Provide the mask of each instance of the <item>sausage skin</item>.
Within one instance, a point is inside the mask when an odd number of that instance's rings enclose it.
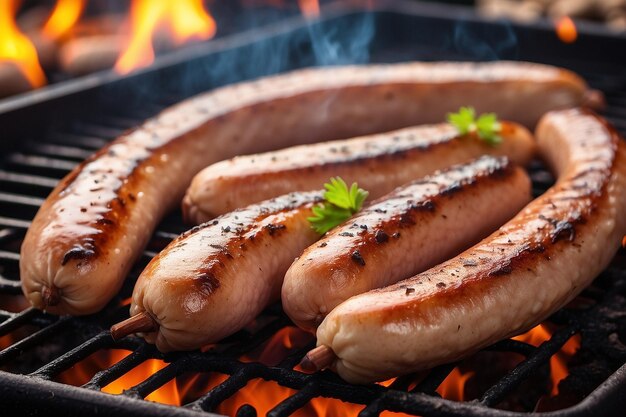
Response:
[[[284,310],[299,327],[314,332],[326,314],[349,297],[391,284],[411,276],[452,257],[488,235],[515,215],[531,198],[531,186],[529,177],[521,168],[512,166],[505,157],[495,158],[485,156],[468,164],[455,166],[400,187],[371,204],[342,225],[330,231],[317,243],[307,248],[286,273],[282,289],[282,301]]]
[[[148,264],[138,279],[132,295],[131,316],[146,312],[158,323],[158,331],[144,334],[145,339],[164,352],[176,350],[191,350],[219,340],[239,330],[255,318],[270,302],[278,299],[284,274],[294,258],[304,249],[321,237],[310,226],[307,217],[312,216],[311,207],[323,198],[321,192],[294,193],[229,213],[188,231],[172,242]]]
[[[444,168],[457,164],[468,162],[484,154],[505,155],[518,164],[525,165],[535,153],[535,143],[529,131],[520,125],[509,122],[501,122],[501,135],[503,141],[497,146],[492,146],[479,139],[476,135],[459,135],[456,128],[446,123],[406,128],[390,132],[351,139],[298,146],[267,153],[240,156],[211,165],[195,176],[183,200],[183,212],[187,221],[192,224],[199,224],[222,213],[296,190],[315,190],[332,176],[340,176],[348,183],[356,182],[370,193],[370,198],[378,198],[396,187]]]
[[[318,345],[328,346],[337,357],[333,366],[345,380],[356,383],[381,380],[456,360],[496,341],[528,330],[568,303],[606,267],[618,249],[626,228],[626,147],[616,131],[598,116],[588,111],[573,109],[548,113],[540,122],[536,133],[541,154],[557,175],[557,183],[544,194],[533,201],[509,222],[480,243],[456,257],[414,277],[385,288],[353,297],[340,305],[328,315],[317,331]]]
[[[583,101],[587,87],[583,80],[571,72],[548,66],[526,63],[499,62],[495,63],[416,63],[354,67],[309,69],[221,88],[170,107],[135,130],[121,136],[68,174],[51,193],[36,215],[21,247],[20,270],[23,292],[34,306],[58,314],[88,314],[99,310],[114,296],[161,218],[180,201],[188,184],[197,172],[214,162],[240,154],[259,152],[300,144],[386,131],[416,124],[439,121],[446,113],[464,105],[473,105],[479,112],[496,111],[503,119],[523,115],[521,122],[531,126],[545,110],[573,106]]]

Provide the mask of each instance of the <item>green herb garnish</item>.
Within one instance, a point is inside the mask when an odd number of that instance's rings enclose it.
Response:
[[[316,232],[323,234],[342,223],[360,210],[369,193],[358,187],[357,183],[353,183],[349,189],[347,185],[343,179],[339,177],[330,178],[330,182],[324,184],[325,191],[323,196],[325,201],[312,208],[314,216],[307,218]]]
[[[502,142],[502,138],[499,134],[501,130],[501,125],[495,113],[485,113],[480,115],[477,120],[474,108],[470,107],[461,107],[457,113],[448,113],[447,118],[449,123],[456,127],[460,134],[464,135],[474,133],[481,139],[488,144],[493,146]]]

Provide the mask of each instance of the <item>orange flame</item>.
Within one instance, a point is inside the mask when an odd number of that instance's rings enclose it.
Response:
[[[258,415],[264,415],[285,399],[295,394],[295,390],[280,385],[275,382],[259,378],[249,381],[245,386],[219,405],[214,411],[226,415],[235,415],[241,406],[249,404],[255,408]],[[198,398],[227,379],[227,375],[216,373],[194,373],[179,377],[167,383],[149,395],[146,399],[166,404],[175,405],[186,404]],[[285,358],[313,342],[313,336],[295,327],[287,327],[280,330],[268,341],[240,359],[244,362],[257,362],[274,367]],[[131,352],[113,349],[95,353],[74,367],[61,374],[59,378],[62,382],[78,385],[88,382],[96,372],[109,367],[126,357]],[[365,405],[345,403],[337,399],[318,397],[314,398],[293,414],[297,417],[320,416],[355,416],[363,409]],[[128,373],[103,388],[104,393],[118,394],[142,382],[168,364],[160,360],[150,359],[135,367]],[[553,355],[550,362],[552,379],[551,396],[558,394],[558,383],[568,374],[567,362],[574,354],[580,345],[580,338],[577,334],[571,338],[557,354]],[[468,400],[465,390],[466,385],[476,372],[463,372],[457,366],[436,390],[443,398],[455,401]],[[513,338],[537,346],[550,338],[552,333],[546,325],[539,325],[530,331]],[[385,417],[404,417],[404,414],[386,411],[380,414]],[[392,385],[394,378],[379,384],[385,386]]]
[[[318,0],[298,0],[299,7],[304,16],[311,18],[319,17],[320,13],[320,6]]]
[[[140,383],[153,374],[168,365],[161,360],[149,359],[133,369],[120,378],[103,387],[102,391],[113,394],[119,394],[128,389]],[[172,380],[167,383],[146,397],[147,400],[172,405],[181,405],[181,399],[177,385],[176,380]],[[116,363],[125,358],[130,352],[122,350],[112,350],[110,359],[112,363]]]
[[[5,0],[0,2],[0,62],[11,62],[16,65],[28,81],[34,87],[40,87],[46,83],[46,78],[41,67],[35,47],[27,37],[21,33],[16,24],[15,18],[18,2],[14,0]]]
[[[44,35],[50,39],[55,40],[63,37],[76,23],[79,19],[85,7],[85,0],[58,0],[50,16],[46,22],[42,30]]]
[[[204,7],[202,0],[134,0],[131,7],[131,36],[127,48],[122,52],[115,65],[115,70],[122,74],[128,73],[134,69],[147,66],[154,61],[154,51],[152,45],[152,38],[156,29],[162,25],[168,26],[176,45],[192,39],[206,40],[212,38],[216,31],[216,24],[213,18]]]
[[[10,334],[8,334],[1,337],[0,338],[0,351],[5,349],[10,346],[14,343],[14,339],[12,335]]]
[[[458,367],[453,369],[453,370],[436,390],[442,397],[450,400],[459,401],[465,400],[465,383],[476,373],[470,372],[462,373]]]
[[[570,374],[567,365],[568,362],[574,355],[580,347],[581,339],[579,334],[576,334],[567,341],[560,351],[553,355],[550,360],[551,378],[551,396],[555,396],[559,394],[558,383]],[[541,324],[529,331],[512,339],[528,343],[534,346],[538,346],[551,338],[552,332],[545,325]]]
[[[576,41],[577,37],[577,30],[575,25],[572,19],[566,16],[565,16],[558,19],[556,23],[556,31],[557,35],[562,42],[567,43],[572,43]]]

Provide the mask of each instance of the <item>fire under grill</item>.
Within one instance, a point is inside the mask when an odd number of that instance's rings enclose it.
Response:
[[[623,249],[604,273],[569,306],[553,315],[543,326],[550,331],[543,341],[504,340],[459,363],[441,366],[425,373],[401,377],[387,383],[362,386],[348,384],[329,371],[312,374],[300,372],[297,364],[314,343],[313,337],[297,330],[277,304],[268,308],[250,326],[202,352],[162,354],[135,336],[114,342],[107,329],[128,315],[128,305],[135,279],[152,256],[186,228],[176,212],[163,221],[117,297],[101,313],[86,317],[55,317],[30,308],[21,296],[19,280],[19,249],[30,220],[59,179],[98,148],[172,103],[222,84],[309,65],[360,62],[455,59],[523,59],[558,65],[574,70],[607,96],[606,117],[626,135],[626,55],[626,38],[612,37],[592,28],[582,34],[578,42],[567,46],[558,40],[547,22],[530,27],[479,21],[456,10],[396,3],[371,12],[333,10],[321,22],[290,21],[281,26],[220,40],[127,78],[104,76],[91,78],[90,83],[76,82],[26,100],[0,105],[3,155],[0,164],[0,399],[4,412],[33,415],[57,413],[114,414],[121,416],[193,416],[227,412],[241,417],[267,413],[271,416],[306,415],[316,410],[322,415],[378,416],[389,411],[426,416],[517,416],[536,410],[551,416],[622,415],[626,404],[626,263]],[[458,371],[471,381],[465,388],[467,401],[443,400],[440,385]],[[535,196],[543,193],[554,180],[538,161],[531,168]],[[568,357],[569,375],[556,387],[550,384],[550,370],[559,355]],[[175,407],[143,400],[167,389],[176,389]],[[256,66],[251,60],[261,51],[280,55]],[[123,377],[126,381],[119,396],[104,392]],[[148,363],[152,371],[138,378],[132,374]],[[266,408],[254,408],[255,397],[266,397]],[[340,54],[322,56],[320,50],[329,45]],[[565,352],[572,343],[581,344],[575,354]],[[367,39],[356,53],[357,35]],[[246,388],[250,396],[233,402]],[[205,78],[206,70],[224,66]],[[281,393],[274,399],[269,392]]]

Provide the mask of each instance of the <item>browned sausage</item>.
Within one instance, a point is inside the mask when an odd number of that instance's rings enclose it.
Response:
[[[328,312],[350,297],[405,279],[453,256],[485,237],[515,215],[531,198],[530,180],[521,168],[512,166],[505,158],[484,157],[468,164],[455,166],[398,188],[370,205],[344,224],[327,233],[322,240],[306,249],[287,271],[282,290],[282,301],[284,310],[296,324],[305,329],[314,331]]]
[[[340,176],[349,183],[356,182],[370,193],[370,198],[378,198],[396,187],[449,166],[470,161],[484,154],[505,155],[518,164],[526,164],[535,152],[534,140],[528,130],[516,123],[502,122],[501,135],[503,142],[496,146],[491,146],[474,135],[460,136],[455,128],[447,123],[414,127],[358,138],[292,147],[277,151],[237,157],[211,165],[195,176],[184,198],[183,211],[187,220],[193,224],[199,224],[215,216],[249,204],[297,190],[315,190],[332,176]]]
[[[258,152],[292,145],[361,135],[422,123],[440,121],[446,113],[470,104],[480,112],[495,111],[503,118],[517,118],[523,123],[532,125],[545,110],[576,105],[584,99],[586,84],[571,72],[537,64],[500,62],[480,64],[456,63],[416,63],[372,66],[311,69],[221,88],[171,107],[133,131],[123,135],[72,171],[52,192],[35,217],[22,245],[20,267],[23,292],[34,306],[54,313],[87,314],[101,309],[117,291],[162,216],[180,201],[193,175],[211,163],[239,154]]]
[[[351,298],[332,311],[318,329],[318,348],[307,359],[331,358],[336,355],[333,365],[345,380],[360,383],[383,379],[456,360],[496,341],[525,331],[543,320],[570,301],[606,267],[619,247],[626,228],[626,147],[616,131],[597,115],[581,110],[550,112],[538,125],[537,137],[541,154],[559,177],[557,183],[543,195],[536,199],[499,230],[466,252],[423,273],[394,285]]]
[[[322,192],[294,193],[228,213],[193,229],[175,240],[151,261],[140,276],[133,291],[131,315],[152,319],[152,331],[144,333],[145,339],[162,351],[195,349],[236,332],[256,317],[270,301],[278,299],[284,274],[294,258],[305,248],[321,237],[312,230],[306,218],[312,215],[311,208],[321,198]],[[114,338],[128,333],[127,324],[113,327]],[[138,331],[131,327],[132,332]]]

